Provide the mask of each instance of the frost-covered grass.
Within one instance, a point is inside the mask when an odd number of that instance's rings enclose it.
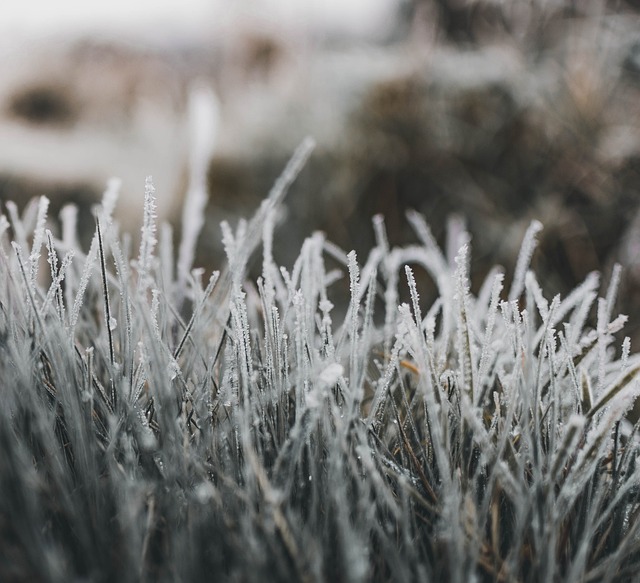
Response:
[[[12,204],[0,222],[0,580],[5,581],[526,581],[630,581],[640,569],[640,476],[637,431],[624,417],[636,394],[640,357],[630,354],[629,342],[613,340],[625,321],[613,313],[619,270],[601,299],[596,273],[565,298],[546,298],[529,267],[539,223],[530,227],[509,289],[499,268],[490,273],[476,296],[469,285],[470,236],[460,228],[450,228],[447,255],[438,248],[423,217],[409,214],[417,245],[390,249],[382,217],[373,221],[378,244],[365,259],[343,253],[317,233],[306,241],[292,270],[277,267],[271,252],[275,215],[285,190],[309,152],[303,146],[253,221],[222,229],[230,263],[204,283],[201,271],[191,269],[193,237],[175,266],[169,227],[156,227],[153,185],[147,182],[144,223],[139,250],[111,222],[118,185],[112,184],[98,213],[96,235],[86,255],[76,246],[73,210],[67,210],[59,239],[46,230],[47,199],[29,207],[21,219]],[[414,276],[418,269],[429,273],[441,295],[432,306],[421,303]],[[341,272],[349,280],[351,298],[344,318],[337,318],[335,283]],[[247,261],[262,239],[262,277],[256,282],[245,282]]]

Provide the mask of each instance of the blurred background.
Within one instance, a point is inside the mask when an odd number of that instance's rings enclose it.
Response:
[[[290,265],[304,238],[317,229],[346,250],[356,248],[362,259],[373,243],[372,215],[384,214],[391,244],[414,242],[403,213],[410,207],[423,213],[441,243],[450,217],[463,218],[472,235],[473,281],[476,290],[492,264],[499,263],[512,270],[525,229],[534,217],[545,225],[534,264],[549,295],[570,290],[593,269],[608,275],[617,260],[625,265],[622,310],[631,316],[633,336],[638,336],[640,290],[640,3],[636,0],[533,0],[513,2],[494,0],[176,0],[96,2],[25,0],[0,9],[0,198],[24,203],[32,196],[47,194],[52,202],[52,217],[70,200],[84,208],[85,245],[94,227],[88,210],[100,197],[110,176],[122,178],[122,197],[117,214],[123,228],[133,231],[139,227],[146,175],[154,175],[161,218],[171,221],[179,235],[179,216],[189,177],[191,130],[189,102],[194,87],[209,87],[213,120],[205,173],[209,200],[197,263],[212,268],[222,263],[219,222],[250,215],[266,194],[298,143],[308,134],[316,138],[318,148],[289,195],[287,225],[277,235],[276,258]],[[433,290],[423,276],[426,300]]]

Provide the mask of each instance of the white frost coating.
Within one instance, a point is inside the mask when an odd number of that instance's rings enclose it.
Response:
[[[153,329],[158,339],[161,339],[161,334],[158,322],[159,302],[160,291],[154,288],[152,291],[152,299],[150,313]]]
[[[75,297],[69,323],[71,335],[73,338],[73,331],[77,322],[83,301],[83,297],[90,279],[92,273],[96,263],[98,242],[97,231],[93,237],[89,252],[87,256]]]
[[[518,258],[513,281],[509,297],[510,301],[517,299],[521,294],[524,289],[526,273],[537,244],[536,235],[543,229],[542,225],[538,220],[532,221],[525,234]]]
[[[351,250],[348,255],[348,264],[351,281],[351,291],[352,297],[357,297],[359,289],[359,268],[358,268],[356,252]]]
[[[569,418],[565,426],[561,444],[555,454],[554,459],[551,465],[551,475],[554,480],[563,468],[568,458],[574,451],[579,441],[583,437],[586,420],[585,416],[574,413]]]
[[[606,310],[607,320],[610,320],[612,316],[616,298],[620,283],[621,274],[622,268],[620,264],[616,263],[613,267],[611,278],[606,297]]]
[[[267,197],[262,203],[259,209],[249,222],[241,220],[236,231],[235,240],[233,247],[233,259],[229,256],[228,233],[224,233],[223,243],[229,258],[229,264],[233,266],[233,278],[235,286],[242,279],[248,260],[262,239],[264,223],[271,212],[279,207],[291,185],[301,171],[315,146],[315,141],[309,137],[303,140],[296,150],[283,171],[274,184]]]
[[[338,384],[344,372],[343,366],[337,363],[332,363],[325,368],[318,376],[313,389],[306,394],[305,399],[306,406],[311,409],[315,409],[321,406],[327,391]]]
[[[222,239],[223,245],[227,259],[230,264],[233,263],[236,252],[236,243],[232,228],[228,222],[229,221],[223,220],[220,224],[222,235]]]
[[[343,374],[344,370],[343,366],[338,363],[332,363],[323,370],[318,376],[318,382],[317,380],[318,387],[329,388],[336,385]]]
[[[387,255],[389,252],[389,245],[388,238],[386,232],[384,218],[382,214],[377,214],[372,219],[376,241],[377,246],[383,254]]]
[[[599,284],[599,277],[597,273],[592,272],[585,278],[584,282],[570,293],[561,303],[556,314],[556,318],[559,322],[573,309],[570,321],[571,333],[567,332],[567,336],[571,345],[577,343],[582,333],[590,311],[591,307],[597,296],[596,290]]]
[[[189,114],[191,141],[189,164],[189,183],[184,205],[182,219],[182,238],[179,250],[178,267],[179,290],[183,288],[192,266],[198,237],[204,224],[204,213],[208,199],[207,180],[207,171],[209,162],[213,155],[216,137],[219,125],[220,109],[217,97],[211,88],[203,84],[194,86],[191,91],[189,102]]]
[[[638,376],[640,372],[640,364],[633,368],[619,374],[602,392],[598,399],[594,404],[590,413],[592,415],[606,406],[615,407],[624,414],[627,409],[633,403],[640,393],[640,385],[638,382]]]
[[[101,202],[102,215],[102,219],[105,223],[107,225],[111,223],[114,211],[120,194],[121,186],[121,179],[114,177],[109,180]]]
[[[324,399],[329,389],[337,385],[340,381],[344,372],[344,368],[336,361],[325,368],[317,377],[314,387],[307,394],[305,398],[305,403],[309,409],[316,409],[321,406]]]
[[[482,384],[485,380],[485,376],[487,372],[489,361],[491,341],[497,313],[498,305],[500,298],[500,293],[503,287],[504,273],[497,273],[495,277],[491,292],[491,299],[489,309],[487,316],[487,320],[480,358],[478,380]]]
[[[35,289],[41,250],[45,237],[45,229],[49,204],[49,199],[44,195],[39,198],[36,225],[34,232],[32,250],[29,258],[30,266],[30,282],[33,293]]]
[[[419,303],[419,298],[418,294],[415,280],[412,269],[407,265],[405,268],[405,273],[410,292],[414,314],[415,320],[418,324],[422,321],[422,317],[420,308]]]
[[[10,226],[9,222],[4,214],[3,214],[1,215],[0,216],[0,238],[4,237],[4,233],[8,230]]]
[[[548,302],[544,296],[539,284],[534,273],[530,270],[528,270],[525,277],[525,286],[532,294],[539,312],[543,321],[546,321],[549,313],[549,306]]]
[[[213,485],[208,481],[204,481],[197,486],[195,490],[195,495],[198,502],[203,505],[208,503],[215,498],[216,491]]]
[[[631,347],[631,342],[630,337],[626,336],[623,341],[622,345],[621,362],[621,367],[623,372],[627,371],[629,364],[629,358]]]
[[[180,373],[180,368],[176,361],[172,359],[167,366],[167,374],[170,381],[173,381]]]
[[[455,277],[456,281],[455,294],[454,298],[457,303],[459,320],[457,324],[457,346],[460,370],[463,386],[467,388],[470,392],[471,400],[474,401],[475,385],[475,376],[470,329],[469,328],[468,302],[469,290],[469,245],[464,243],[461,247],[455,259],[456,267]]]
[[[57,295],[59,299],[58,312],[61,321],[64,321],[64,303],[62,297],[62,291],[61,284],[73,259],[74,253],[73,249],[67,252],[64,257],[61,265],[58,269],[58,257],[53,244],[53,236],[47,228],[47,235],[48,261],[51,266],[51,276],[52,282],[47,293],[45,300],[42,305],[40,312],[41,317],[44,317],[54,297]]]
[[[16,243],[22,248],[28,248],[27,243],[27,236],[24,224],[20,218],[17,206],[13,201],[7,201],[5,204],[7,210],[9,214],[10,220],[14,235],[14,241],[11,243]]]
[[[145,181],[145,190],[144,213],[143,225],[141,229],[142,234],[137,265],[139,279],[138,284],[139,291],[143,291],[151,285],[149,275],[155,247],[157,240],[155,235],[156,231],[156,200],[152,177],[148,176]]]
[[[351,298],[349,306],[350,320],[350,336],[351,340],[350,351],[350,376],[353,387],[355,386],[359,377],[358,358],[359,346],[358,319],[360,291],[360,274],[355,251],[351,251],[348,255],[348,266],[350,281],[350,288]]]
[[[152,284],[141,294],[126,262],[130,243],[109,240],[117,274],[107,286],[107,274],[77,275],[68,250],[45,231],[53,282],[39,311],[34,313],[28,263],[19,253],[0,263],[6,274],[0,286],[0,301],[10,308],[11,324],[2,335],[12,357],[2,376],[8,405],[0,410],[11,424],[10,412],[27,396],[25,379],[63,381],[37,384],[39,389],[58,389],[71,423],[76,412],[83,415],[68,436],[79,467],[88,462],[87,475],[97,475],[104,455],[104,429],[110,434],[124,411],[127,423],[119,425],[113,444],[123,450],[113,471],[100,476],[109,487],[135,496],[114,499],[128,532],[140,532],[157,508],[169,507],[177,494],[187,506],[194,528],[225,529],[227,521],[237,521],[249,504],[262,510],[270,528],[288,548],[276,560],[303,559],[289,578],[325,573],[324,555],[297,548],[312,528],[322,533],[319,548],[331,537],[346,546],[355,540],[355,551],[344,559],[353,569],[344,577],[354,581],[375,578],[377,565],[387,564],[384,575],[394,580],[427,579],[430,573],[450,573],[454,580],[473,581],[485,551],[498,539],[501,557],[521,557],[523,540],[542,551],[539,564],[551,565],[567,528],[572,532],[570,560],[584,550],[585,557],[598,545],[598,562],[591,574],[614,572],[617,565],[635,558],[622,548],[609,550],[605,539],[635,541],[633,517],[639,470],[634,468],[638,444],[618,436],[631,430],[624,416],[639,392],[640,358],[625,339],[619,359],[612,334],[625,319],[610,320],[607,299],[600,302],[598,329],[591,334],[583,332],[596,294],[592,276],[563,302],[547,300],[533,275],[525,276],[527,311],[516,300],[501,302],[504,275],[492,271],[478,299],[470,292],[466,248],[459,253],[457,269],[441,268],[425,244],[382,252],[387,243],[379,220],[378,245],[359,268],[355,254],[345,258],[353,291],[348,313],[326,288],[326,247],[321,236],[308,241],[290,273],[277,271],[267,243],[265,271],[257,286],[231,287],[229,269],[223,294],[214,301],[216,272],[203,292],[201,271],[187,281],[193,312],[188,324],[170,296],[177,281],[168,237],[147,273]],[[34,430],[46,439],[58,414],[45,399],[27,399],[35,420],[24,437],[18,423],[11,435],[29,448]],[[73,342],[63,342],[61,280],[68,268],[65,287],[83,303]],[[419,286],[407,264],[433,276],[442,296],[429,306],[420,305]],[[129,488],[139,462],[173,485],[168,489]],[[253,228],[228,233],[241,268]],[[424,534],[436,542],[445,563],[415,552]],[[334,511],[329,517],[323,504],[310,504],[303,517],[290,502],[299,491],[309,500],[326,501]],[[108,335],[95,313],[113,290],[106,315]],[[399,279],[407,275],[407,303],[397,308]],[[177,530],[170,543],[187,548],[190,532]],[[558,569],[540,574],[547,581],[573,567],[558,563]],[[66,444],[53,439],[51,452],[62,461]],[[73,498],[73,481],[59,480],[63,496]],[[26,231],[27,240],[33,236],[37,207],[33,207]],[[515,578],[525,580],[519,566],[507,560]],[[18,462],[30,470],[23,483],[31,483],[33,464]],[[209,520],[211,511],[223,513],[221,521]],[[506,512],[499,500],[504,495],[511,501]],[[262,530],[246,529],[251,537],[261,537]],[[108,348],[112,351],[111,366],[104,366]],[[423,532],[423,516],[434,526]],[[389,312],[372,317],[378,305]],[[413,568],[414,555],[426,562]],[[579,581],[585,569],[567,578]],[[597,391],[600,374],[606,390]],[[106,416],[91,414],[100,407]]]
[[[628,320],[628,316],[624,314],[620,314],[620,315],[616,317],[613,321],[608,324],[606,330],[607,334],[614,334],[622,330],[624,326]]]
[[[333,303],[327,299],[320,301],[319,306],[318,306],[321,311],[324,315],[328,315],[334,307]]]
[[[76,238],[77,228],[77,221],[78,209],[75,205],[69,204],[63,207],[60,212],[59,215],[61,223],[62,241],[65,249],[71,249],[77,246]]]

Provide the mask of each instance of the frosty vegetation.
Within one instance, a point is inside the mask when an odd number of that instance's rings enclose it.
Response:
[[[43,197],[20,216],[13,204],[0,219],[0,376],[0,580],[5,581],[429,581],[628,581],[640,568],[640,482],[638,429],[624,417],[638,392],[639,359],[617,335],[626,319],[614,313],[618,268],[605,291],[594,273],[567,297],[547,298],[529,267],[541,224],[530,225],[510,286],[499,268],[490,273],[476,296],[470,290],[471,237],[454,222],[443,254],[422,215],[407,216],[418,243],[405,248],[390,248],[381,216],[374,219],[377,244],[367,258],[339,250],[318,233],[308,238],[291,270],[278,266],[271,252],[278,206],[311,148],[303,145],[252,221],[222,228],[229,266],[206,281],[191,265],[190,239],[176,266],[170,228],[155,223],[153,182],[146,183],[144,224],[138,252],[111,220],[118,184],[112,183],[99,210],[93,244],[83,252],[75,242],[74,210],[66,209],[59,238],[47,230],[47,200]],[[440,298],[430,306],[422,302],[413,276],[424,270],[437,285]],[[245,282],[249,259],[262,240],[262,276],[255,282]],[[334,292],[342,275],[349,281],[350,303],[338,307]]]

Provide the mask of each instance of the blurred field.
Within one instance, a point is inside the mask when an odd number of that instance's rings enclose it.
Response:
[[[373,19],[360,29],[354,24],[367,11],[321,18],[317,11],[277,12],[238,9],[213,22],[211,36],[116,40],[95,36],[52,37],[5,45],[0,75],[0,197],[24,202],[33,195],[48,194],[56,211],[67,201],[82,203],[87,233],[94,230],[88,208],[99,198],[109,176],[118,175],[124,182],[119,218],[126,230],[138,228],[145,175],[154,175],[162,217],[180,230],[179,211],[188,180],[189,141],[188,98],[192,82],[208,83],[219,100],[219,117],[207,177],[210,201],[206,210],[207,227],[200,240],[198,262],[212,268],[222,263],[219,224],[224,218],[233,222],[255,210],[300,139],[310,134],[319,142],[315,154],[290,194],[287,228],[277,236],[276,257],[286,264],[294,259],[305,236],[319,228],[341,247],[365,253],[373,243],[372,215],[384,213],[391,243],[406,243],[405,209],[414,208],[425,214],[440,240],[451,215],[461,216],[472,232],[477,283],[496,261],[512,268],[525,228],[534,217],[546,225],[535,264],[547,290],[567,293],[593,269],[608,275],[615,260],[625,264],[625,310],[637,329],[636,307],[640,306],[640,16],[635,2],[504,2],[443,0],[403,2],[394,10],[380,0]]]

